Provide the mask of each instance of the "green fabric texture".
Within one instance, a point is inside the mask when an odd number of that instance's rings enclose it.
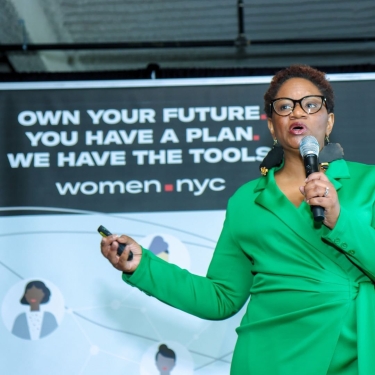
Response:
[[[238,338],[233,356],[231,375],[289,375],[293,374],[316,375],[367,375],[375,373],[375,231],[374,203],[375,199],[375,167],[343,160],[338,160],[330,164],[327,175],[338,192],[341,210],[337,224],[333,230],[314,223],[309,205],[303,202],[297,209],[276,186],[273,168],[267,175],[243,185],[229,200],[225,222],[208,270],[206,277],[194,275],[153,255],[150,251],[144,250],[140,265],[132,275],[123,274],[123,281],[168,304],[189,313],[205,319],[218,320],[227,318],[238,312],[251,295],[246,312],[237,330]]]

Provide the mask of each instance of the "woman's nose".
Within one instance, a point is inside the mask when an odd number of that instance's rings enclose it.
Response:
[[[300,104],[301,103],[295,103],[295,105],[291,113],[292,116],[305,116],[306,114],[306,113],[302,108]]]

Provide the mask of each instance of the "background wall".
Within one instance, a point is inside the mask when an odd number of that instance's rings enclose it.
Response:
[[[238,326],[243,312],[221,323],[201,320],[167,306],[122,282],[120,273],[112,268],[100,254],[97,227],[102,224],[115,233],[126,233],[168,261],[204,276],[224,219],[227,198],[243,183],[259,176],[258,166],[271,145],[261,100],[271,77],[234,79],[117,81],[16,83],[0,84],[0,296],[1,306],[0,343],[5,354],[0,363],[1,373],[64,374],[159,374],[154,359],[160,345],[165,344],[176,353],[176,364],[172,374],[228,374]],[[336,123],[331,140],[342,144],[346,159],[373,164],[373,115],[370,103],[375,102],[374,74],[330,76],[336,95]],[[31,335],[25,324],[16,331],[14,322],[26,319],[30,306],[19,303],[29,281],[42,281],[51,292],[50,300],[40,305],[40,311],[52,314],[54,322],[45,336]]]

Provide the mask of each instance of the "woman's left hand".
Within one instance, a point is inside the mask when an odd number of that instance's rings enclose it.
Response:
[[[305,182],[305,186],[302,186],[299,188],[301,192],[305,197],[305,201],[311,206],[315,206],[314,205],[323,207],[325,211],[325,218],[323,222],[328,228],[333,229],[338,219],[340,212],[340,204],[338,198],[337,192],[332,184],[323,172],[315,172],[308,176]]]

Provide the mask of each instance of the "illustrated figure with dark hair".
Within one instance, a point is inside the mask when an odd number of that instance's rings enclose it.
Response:
[[[12,330],[13,334],[23,339],[32,340],[36,340],[44,337],[48,335],[56,329],[58,325],[56,319],[52,313],[45,311],[40,311],[40,304],[48,303],[50,298],[51,292],[42,281],[31,281],[26,285],[24,294],[19,303],[26,305],[30,305],[30,311],[20,314],[15,320]]]
[[[155,236],[152,241],[149,247],[149,250],[153,252],[155,255],[164,260],[167,261],[169,260],[169,256],[168,243],[164,241],[163,237],[159,236]]]
[[[375,166],[344,160],[341,145],[329,141],[335,120],[333,87],[323,72],[305,65],[293,65],[276,73],[264,97],[264,107],[269,131],[274,141],[274,146],[260,165],[260,176],[238,188],[228,202],[225,221],[205,278],[161,260],[130,237],[113,235],[102,239],[101,252],[116,269],[121,271],[122,280],[169,305],[204,319],[219,320],[231,317],[248,304],[240,325],[236,330],[238,337],[231,363],[231,375],[369,375],[375,372]],[[353,136],[362,132],[360,112],[351,101],[347,103],[353,114]],[[361,97],[363,110],[371,110],[366,95],[355,82],[352,95]],[[121,256],[116,255],[119,243],[127,244]],[[309,149],[301,150],[308,139]],[[128,260],[129,250],[135,255]]]
[[[164,344],[161,344],[157,353],[156,354],[155,358],[156,366],[158,369],[160,373],[160,375],[170,375],[172,370],[174,367],[176,363],[176,356],[175,352]]]

